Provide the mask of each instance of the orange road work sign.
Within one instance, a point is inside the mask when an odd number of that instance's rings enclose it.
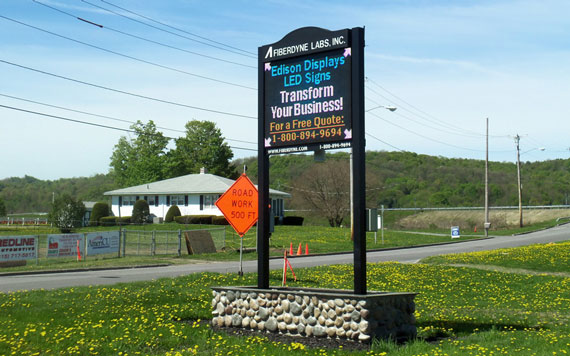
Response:
[[[244,173],[234,183],[215,203],[230,224],[242,238],[248,230],[255,224],[258,219],[258,192],[256,188],[249,178]]]

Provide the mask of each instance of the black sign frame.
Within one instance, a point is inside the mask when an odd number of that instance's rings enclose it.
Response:
[[[330,31],[314,27],[309,27],[293,31],[278,42],[260,48],[260,53],[265,53],[260,59],[264,75],[264,144],[268,154],[275,154],[344,148],[350,147],[352,142],[351,96],[352,78],[352,62],[350,30]]]
[[[353,217],[352,236],[354,244],[354,294],[366,294],[366,276],[365,179],[364,100],[364,28],[345,29],[337,31],[331,31],[315,27],[305,27],[293,31],[274,44],[259,47],[258,52],[258,171],[259,211],[257,244],[258,248],[258,289],[269,289],[269,243],[270,229],[269,168],[269,156],[272,154],[308,151],[314,149],[328,149],[339,148],[342,142],[352,149],[352,188]],[[340,90],[350,102],[349,108],[344,115],[344,124],[349,123],[351,138],[345,137],[341,140],[313,140],[311,136],[307,143],[302,145],[297,142],[282,142],[276,151],[267,140],[266,110],[271,100],[275,101],[275,93],[266,93],[266,72],[271,70],[271,63],[295,63],[295,58],[310,59],[333,53],[336,57],[339,50],[349,49],[350,61],[350,77],[348,82],[339,83],[344,87]],[[320,99],[337,100],[333,92],[330,97]]]

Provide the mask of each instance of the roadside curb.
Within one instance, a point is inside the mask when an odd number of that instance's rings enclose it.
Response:
[[[113,270],[136,269],[141,268],[164,267],[172,265],[173,264],[163,264],[141,265],[135,266],[113,267],[103,267],[81,268],[74,269],[54,270],[44,270],[28,271],[6,272],[0,272],[0,278],[6,276],[17,276],[28,275],[51,274],[59,273],[82,272],[98,271]]]

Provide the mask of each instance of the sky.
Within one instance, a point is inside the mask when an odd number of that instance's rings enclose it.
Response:
[[[182,137],[185,123],[191,119],[215,121],[237,158],[257,155],[257,47],[274,43],[296,28],[314,26],[332,30],[365,27],[365,107],[370,110],[366,115],[366,150],[405,151],[452,158],[485,159],[485,121],[489,119],[489,160],[505,162],[516,162],[515,135],[520,137],[521,161],[536,161],[570,158],[570,4],[567,0],[399,1],[283,1],[113,0],[1,0],[0,11],[0,178],[29,176],[50,180],[107,173],[113,150],[121,136],[133,137],[126,131],[134,121],[153,121],[167,137]],[[378,106],[396,106],[394,113]]]

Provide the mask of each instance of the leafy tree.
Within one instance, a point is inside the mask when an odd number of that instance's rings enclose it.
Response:
[[[121,186],[129,186],[138,185],[166,178],[165,174],[166,170],[166,150],[168,142],[168,138],[164,137],[162,133],[157,131],[154,121],[150,120],[146,125],[138,121],[130,127],[135,132],[136,138],[128,140],[124,135],[115,146],[111,159],[111,172],[117,184]]]
[[[174,218],[178,216],[181,216],[181,213],[179,207],[176,205],[172,205],[168,210],[166,215],[165,218],[165,222],[170,222],[174,221]]]
[[[295,198],[300,205],[313,210],[316,214],[324,216],[332,227],[340,226],[346,216],[349,212],[349,172],[348,161],[340,161],[330,160],[321,164],[316,164],[307,170],[298,178],[294,184],[295,188]]]
[[[131,218],[131,222],[135,224],[141,224],[145,222],[150,214],[149,207],[148,203],[144,200],[141,199],[136,201],[133,207],[132,215]]]
[[[59,228],[62,233],[71,232],[73,228],[81,227],[83,224],[83,220],[85,213],[85,206],[81,201],[77,201],[67,194],[63,194],[55,199],[51,210],[48,215],[48,220],[57,227]]]
[[[6,216],[6,208],[3,200],[0,197],[0,217]]]
[[[229,162],[233,158],[233,153],[228,144],[224,142],[220,129],[212,121],[203,121],[193,120],[186,123],[186,136],[176,139],[176,148],[169,153],[169,169],[173,177],[199,172],[201,167],[207,168],[208,172],[225,177],[233,178],[237,176],[236,168]]]
[[[93,209],[90,218],[89,225],[92,226],[98,226],[101,218],[106,217],[110,215],[110,211],[109,206],[106,202],[97,202],[93,207]]]

